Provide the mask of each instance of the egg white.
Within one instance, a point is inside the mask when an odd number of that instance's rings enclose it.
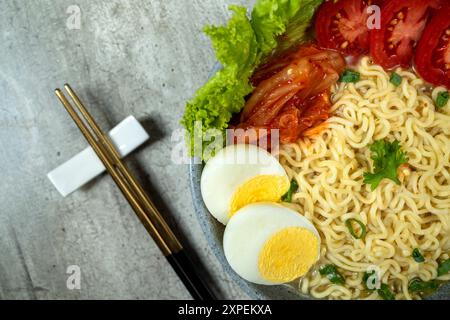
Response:
[[[226,228],[223,241],[225,255],[231,267],[237,274],[246,280],[253,283],[263,285],[278,285],[283,283],[271,282],[263,278],[259,270],[259,256],[265,243],[273,236],[284,229],[292,227],[300,227],[311,231],[318,238],[320,248],[320,237],[317,230],[310,221],[297,212],[278,204],[266,203],[259,203],[246,206],[237,212],[229,222]]]
[[[230,203],[235,192],[239,187],[252,178],[262,175],[276,175],[288,178],[284,169],[275,157],[265,150],[253,145],[240,144],[236,145],[231,145],[218,152],[215,157],[209,160],[203,170],[201,180],[201,191],[204,202],[209,211],[217,220],[225,225],[229,222]]]

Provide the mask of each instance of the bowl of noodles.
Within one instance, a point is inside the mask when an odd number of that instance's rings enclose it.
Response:
[[[302,87],[278,109],[278,118],[263,122],[271,129],[275,122],[279,130],[281,143],[276,151],[276,157],[291,182],[289,197],[284,196],[277,201],[282,206],[296,212],[311,222],[319,236],[318,257],[305,274],[281,284],[268,286],[248,279],[233,262],[224,241],[231,223],[239,211],[223,220],[218,219],[206,198],[203,176],[210,158],[201,163],[193,159],[190,168],[191,189],[197,215],[210,245],[225,269],[247,294],[256,299],[367,299],[402,300],[450,298],[449,274],[450,242],[450,105],[447,82],[435,83],[418,71],[420,67],[411,68],[401,64],[389,69],[372,50],[357,54],[357,59],[349,60],[345,51],[340,53],[346,58],[346,67],[342,68],[335,61],[334,51],[325,58],[324,45],[320,43],[304,42],[288,53],[276,54],[251,70],[250,81],[254,88],[252,96],[246,95],[239,119],[227,122],[228,128],[246,130],[259,126],[258,110],[251,110],[254,116],[244,117],[253,96],[261,95],[253,108],[268,108],[269,103],[262,100],[270,95],[264,92],[272,80],[287,70],[288,77],[294,72],[292,68],[307,68],[308,82],[319,69],[322,73],[319,78],[328,84],[318,92]],[[311,120],[311,114],[322,114],[316,106],[324,107],[322,99],[325,95],[328,108],[325,117]],[[321,0],[311,11],[319,20],[322,10],[331,10],[332,3],[320,6]],[[213,76],[227,71],[226,62],[214,68]],[[372,276],[380,283],[375,289],[367,285]],[[281,119],[290,119],[289,125],[283,127]],[[332,64],[322,64],[324,59],[333,59]],[[269,1],[259,1],[256,5],[267,4]],[[340,75],[337,80],[330,68]],[[284,33],[292,28],[288,23]],[[387,1],[392,7],[396,1]],[[381,10],[390,9],[385,4]],[[272,87],[279,89],[278,83]]]

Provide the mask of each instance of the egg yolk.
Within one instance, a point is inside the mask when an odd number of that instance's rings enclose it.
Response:
[[[240,209],[250,204],[262,202],[279,202],[284,194],[288,192],[290,185],[289,181],[286,177],[270,175],[261,175],[249,180],[239,187],[232,197],[229,214],[230,218]]]
[[[308,229],[297,227],[291,227],[283,230],[277,233],[265,243],[259,257],[259,270],[263,278],[269,281],[279,283],[287,283],[305,275],[317,261],[319,254],[319,243],[317,237]]]

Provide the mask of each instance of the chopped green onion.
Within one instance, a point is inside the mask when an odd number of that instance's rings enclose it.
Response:
[[[425,262],[425,259],[418,248],[417,248],[413,250],[412,256],[417,263],[421,263]]]
[[[426,282],[418,278],[414,278],[416,279],[411,280],[408,287],[410,292],[424,292],[431,291],[435,290],[439,288],[439,282],[435,281],[432,281]]]
[[[395,300],[395,296],[391,291],[388,285],[382,283],[380,289],[377,290],[378,295],[384,300]]]
[[[446,106],[449,100],[450,96],[449,92],[447,91],[443,91],[438,94],[436,101],[436,105],[438,108],[442,108]]]
[[[396,86],[400,86],[402,82],[402,77],[398,74],[394,72],[395,73],[392,73],[390,80],[391,83]]]
[[[376,273],[374,269],[372,272],[366,272],[363,277],[363,280],[365,288],[370,291],[374,291],[375,290],[375,286],[378,279],[375,276],[371,282],[372,286],[373,284],[373,289],[370,289],[368,286],[368,284],[369,278],[373,277]]]
[[[291,184],[289,189],[287,193],[282,197],[282,201],[287,202],[292,202],[292,198],[293,194],[297,192],[299,188],[299,186],[296,180],[295,179],[291,181]]]
[[[338,284],[342,285],[346,283],[344,278],[339,272],[336,266],[331,264],[330,264],[321,268],[319,271],[322,276],[326,276],[329,281],[334,284]]]
[[[356,219],[348,219],[345,223],[346,227],[348,228],[351,235],[356,239],[363,239],[367,233],[367,230],[365,225],[360,221]],[[353,223],[355,223],[359,225],[361,229],[360,233],[358,236],[356,233],[353,226]]]
[[[443,276],[449,273],[450,271],[450,259],[446,259],[448,260],[441,262],[438,268],[438,277]]]
[[[345,70],[343,74],[342,74],[340,78],[340,82],[351,83],[355,83],[359,81],[360,79],[360,73],[355,71],[349,70]]]

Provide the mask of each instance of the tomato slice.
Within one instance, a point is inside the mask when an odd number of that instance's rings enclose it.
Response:
[[[434,17],[426,28],[418,45],[415,58],[416,70],[425,80],[434,85],[438,86],[442,85],[450,89],[450,3],[440,10],[438,14]]]
[[[392,69],[399,66],[406,68],[410,67],[414,52],[414,48],[420,39],[425,28],[433,12],[433,9],[437,9],[441,4],[440,0],[393,0],[386,1],[382,7],[381,16],[381,28],[370,31],[370,39],[371,55],[375,63],[379,64],[386,69]]]
[[[369,31],[367,26],[367,22],[369,17],[367,10],[368,5],[372,3],[370,0],[342,0],[338,1],[328,1],[321,5],[318,12],[315,25],[316,35],[319,45],[325,48],[333,49],[337,50],[346,55],[358,56],[368,52],[369,48]]]

